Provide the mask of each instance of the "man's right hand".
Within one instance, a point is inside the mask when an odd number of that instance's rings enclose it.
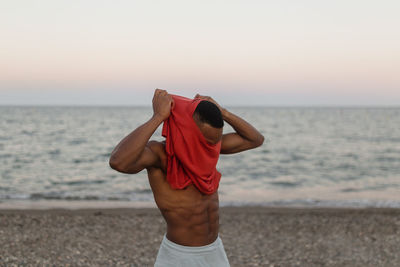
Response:
[[[156,89],[154,93],[153,100],[152,99],[153,111],[153,116],[156,116],[160,118],[164,121],[166,119],[170,116],[171,109],[173,104],[173,100],[171,94],[170,96],[166,90],[158,89]]]

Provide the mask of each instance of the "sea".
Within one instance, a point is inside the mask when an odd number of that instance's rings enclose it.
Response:
[[[227,107],[230,111],[248,121],[266,137],[262,147],[236,154],[220,156],[217,167],[222,174],[219,190],[220,206],[244,206],[248,205],[282,207],[400,207],[400,107]],[[151,118],[152,107],[72,106],[0,106],[0,207],[43,207],[48,208],[61,206],[67,208],[96,206],[109,207],[153,207],[155,203],[145,170],[137,174],[124,174],[111,169],[108,163],[111,151],[126,135]],[[161,125],[150,139],[162,141]],[[224,133],[234,132],[233,128],[226,124]]]

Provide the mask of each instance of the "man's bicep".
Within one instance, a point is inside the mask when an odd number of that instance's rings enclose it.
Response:
[[[221,143],[221,149],[220,153],[223,154],[231,154],[240,152],[251,148],[251,143],[247,140],[240,136],[239,134],[235,133],[229,133],[223,135]]]
[[[159,154],[156,148],[154,143],[158,143],[154,141],[150,141],[146,146],[143,151],[138,160],[130,165],[121,172],[133,174],[137,173],[148,167],[157,167],[159,164],[160,160]]]

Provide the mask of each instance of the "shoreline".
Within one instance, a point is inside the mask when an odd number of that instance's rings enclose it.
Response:
[[[385,215],[385,214],[398,215],[400,221],[400,208],[383,207],[309,207],[275,206],[225,206],[219,207],[220,213],[229,214],[239,213],[254,214],[291,215],[301,214],[314,215],[325,215],[329,216],[335,214],[349,215],[354,214],[364,214],[371,213]],[[85,207],[73,209],[56,207],[50,208],[36,208],[32,209],[28,208],[10,208],[0,209],[0,215],[10,214],[41,215],[58,215],[62,214],[73,215],[117,215],[123,215],[127,214],[134,215],[146,213],[157,214],[161,215],[160,210],[156,207],[102,207],[98,207]]]
[[[82,201],[70,200],[7,200],[3,201],[0,201],[0,211],[5,210],[39,210],[64,209],[69,210],[92,209],[107,209],[130,208],[157,208],[155,202],[145,202],[123,201],[107,201],[91,200]]]
[[[142,201],[98,200],[21,200],[8,199],[4,200],[0,200],[0,211],[5,210],[46,210],[61,209],[70,210],[93,209],[130,209],[153,208],[157,209],[156,203],[153,201]],[[220,202],[220,208],[225,207],[243,207],[250,208],[254,207],[265,208],[288,209],[292,208],[297,209],[400,209],[400,204],[394,201],[390,202],[350,201],[294,201],[258,202]]]

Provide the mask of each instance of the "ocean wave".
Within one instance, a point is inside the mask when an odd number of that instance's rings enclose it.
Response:
[[[78,180],[76,181],[52,181],[51,184],[56,185],[82,185],[99,184],[105,183],[108,181],[104,180]]]

